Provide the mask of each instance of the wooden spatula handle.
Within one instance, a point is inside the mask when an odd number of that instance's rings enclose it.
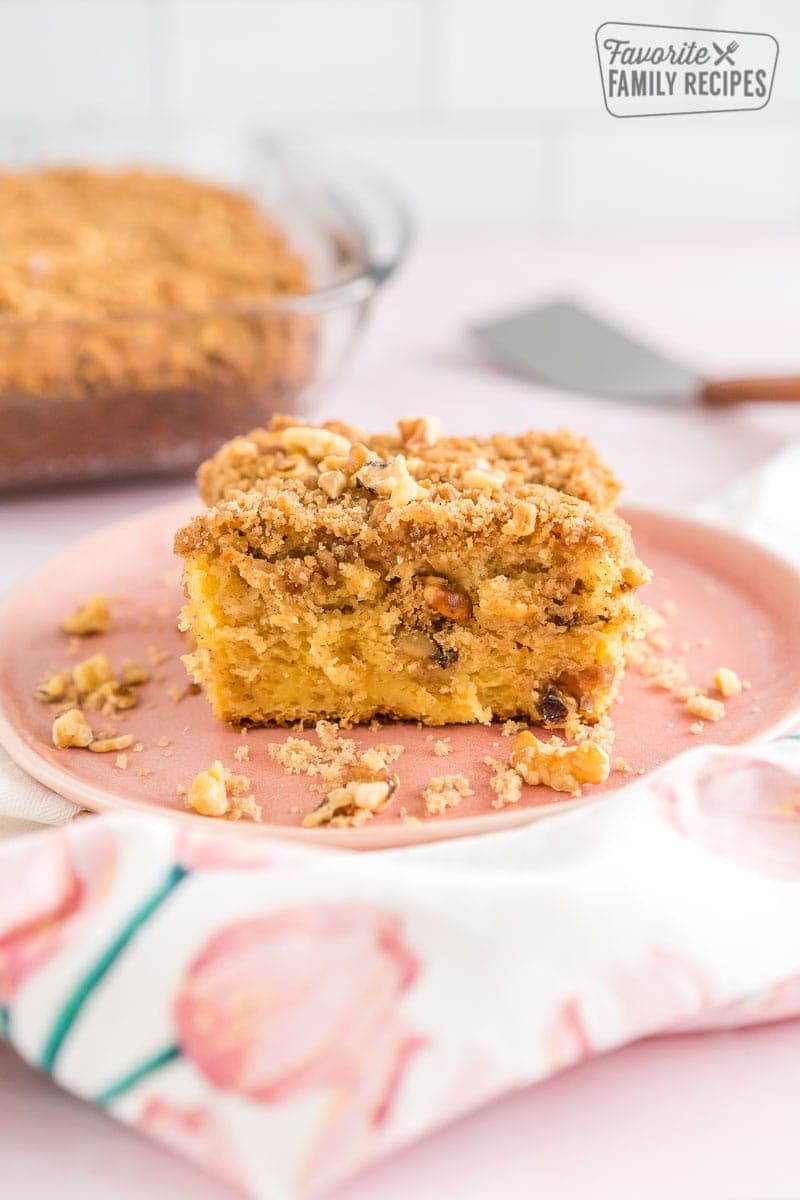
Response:
[[[704,403],[718,406],[757,401],[800,401],[800,377],[782,377],[746,378],[708,381],[702,386],[701,397]]]

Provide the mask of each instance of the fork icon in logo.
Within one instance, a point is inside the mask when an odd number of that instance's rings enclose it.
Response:
[[[724,50],[715,40],[712,43],[714,50],[718,56],[714,62],[714,66],[718,66],[725,62],[735,66],[733,54],[739,47],[739,43],[733,39]]]

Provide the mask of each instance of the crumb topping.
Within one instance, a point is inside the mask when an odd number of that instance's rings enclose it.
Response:
[[[481,438],[444,437],[438,420],[426,416],[398,422],[398,435],[375,435],[334,420],[319,426],[297,426],[293,417],[276,416],[267,429],[257,429],[224,445],[198,472],[201,495],[209,505],[251,489],[265,489],[276,476],[296,481],[300,492],[321,490],[331,500],[352,494],[360,502],[364,492],[372,493],[374,502],[388,497],[394,507],[424,498],[425,491],[443,485],[487,499],[500,490],[513,495],[528,485],[543,485],[584,500],[602,509],[612,508],[620,486],[587,441],[563,430],[550,434],[528,432],[514,437],[503,435]],[[320,476],[327,477],[320,487]]]
[[[499,809],[519,802],[522,794],[522,777],[518,771],[508,763],[487,756],[484,763],[492,769],[490,785],[495,794],[495,798],[492,802],[492,806]]]

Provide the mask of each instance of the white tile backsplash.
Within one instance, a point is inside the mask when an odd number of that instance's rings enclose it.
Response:
[[[696,0],[670,0],[667,19],[663,0],[614,0],[613,9],[594,0],[570,0],[566,3],[535,3],[530,0],[443,0],[445,33],[441,54],[442,91],[445,105],[450,111],[469,112],[479,110],[499,112],[506,110],[568,112],[577,109],[596,110],[600,84],[594,35],[599,24],[608,19],[619,21],[693,23],[701,10]]]
[[[333,135],[327,140],[328,147],[370,164],[401,186],[416,212],[423,215],[428,224],[457,229],[490,225],[501,229],[535,227],[543,220],[543,138],[533,133],[508,136],[453,130],[419,132],[392,131],[367,134]]]
[[[0,0],[0,158],[13,162],[34,158],[172,159],[197,171],[238,175],[252,145],[270,129],[292,132],[371,161],[405,189],[426,224],[442,227],[592,228],[742,225],[760,228],[800,221],[800,2],[791,0],[618,0],[576,0],[554,5],[528,0]],[[609,19],[770,31],[781,43],[773,100],[763,112],[619,121],[604,112],[594,44],[596,26]]]
[[[421,107],[423,0],[160,0],[167,7],[164,28],[167,43],[164,91],[167,106],[181,113],[228,113],[249,121],[270,122],[287,115],[346,112],[417,112]]]
[[[0,119],[4,123],[80,116],[102,113],[111,118],[119,114],[148,114],[152,100],[150,0],[1,0],[0,5]]]
[[[789,224],[800,219],[797,179],[796,129],[760,128],[757,113],[704,115],[691,117],[692,125],[680,133],[668,119],[620,121],[567,135],[562,145],[564,189],[560,221],[568,227],[641,229],[669,224],[689,226],[700,224],[716,231],[725,226],[758,223],[766,231],[775,224]]]

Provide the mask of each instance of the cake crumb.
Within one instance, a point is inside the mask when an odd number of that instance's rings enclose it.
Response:
[[[729,698],[734,696],[740,694],[743,689],[743,685],[738,675],[733,669],[726,667],[719,667],[713,672],[712,681],[717,690],[723,698]]]
[[[432,777],[422,792],[422,797],[426,815],[431,816],[440,815],[449,808],[458,806],[463,798],[474,794],[466,777],[462,774],[447,774],[442,776]]]
[[[673,692],[686,681],[686,670],[682,663],[676,660],[665,657],[653,657],[645,660],[638,664],[638,670],[651,686]]]
[[[510,764],[530,786],[542,785],[577,796],[581,795],[583,784],[598,784],[607,780],[610,769],[609,755],[605,748],[594,742],[587,740],[573,746],[541,741],[528,731],[519,735],[512,747]]]
[[[162,748],[168,747],[171,743],[169,738],[162,736],[156,742],[156,746]]]
[[[119,753],[115,759],[115,768],[121,770],[126,770],[128,766],[128,755],[124,753]]]
[[[248,745],[240,745],[235,749],[234,754],[235,759],[239,762],[249,761],[250,749]]]
[[[704,722],[701,720],[697,720],[691,724],[689,728],[691,733],[694,735],[698,735],[702,733],[704,728]]]
[[[407,808],[405,806],[401,806],[399,810],[399,815],[403,823],[410,826],[417,826],[421,824],[419,818],[409,813]]]
[[[632,773],[632,768],[628,761],[623,757],[620,756],[615,759],[614,768],[618,772],[624,774],[628,774]]]
[[[452,750],[452,746],[449,738],[442,738],[434,741],[433,746],[433,754],[438,757],[450,756]]]
[[[697,690],[685,699],[686,711],[693,717],[714,722],[718,721],[725,716],[725,704],[720,700],[714,699]]]
[[[697,639],[697,646],[701,648],[707,648],[711,646],[711,639],[707,634]]]
[[[526,723],[522,721],[509,719],[504,722],[501,728],[501,733],[502,737],[507,738],[514,736],[527,728]]]
[[[667,617],[674,617],[677,613],[677,605],[673,600],[669,599],[663,601],[660,607],[661,612]]]
[[[492,807],[499,809],[519,802],[522,792],[522,779],[519,773],[507,763],[488,756],[484,759],[484,763],[492,769],[492,776],[490,780],[490,786],[495,793],[495,797],[492,801]]]
[[[271,743],[267,748],[269,755],[290,775],[302,774],[314,779],[317,790],[325,794],[351,780],[372,781],[388,777],[388,766],[402,754],[404,748],[400,745],[379,744],[360,752],[354,739],[341,737],[338,726],[330,722],[318,722],[316,728],[319,744],[315,745],[308,739],[290,736],[281,743]]]
[[[140,778],[148,778],[151,774],[151,770],[148,768],[139,768],[137,771],[137,776]]]

